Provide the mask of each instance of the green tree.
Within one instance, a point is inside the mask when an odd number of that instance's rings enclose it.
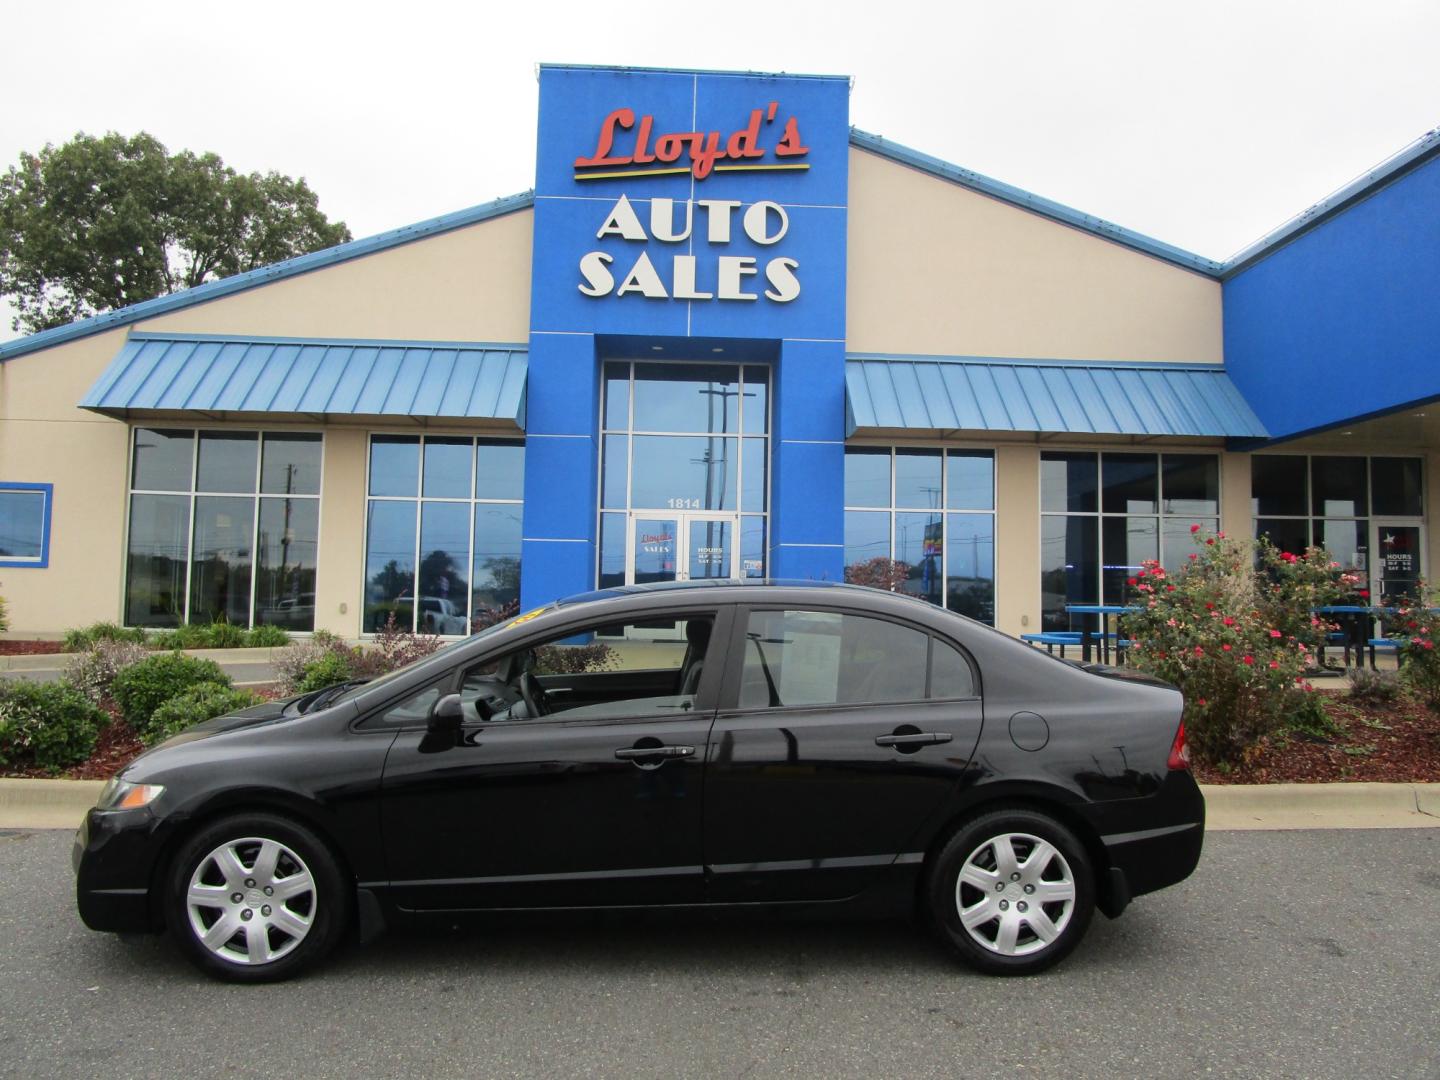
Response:
[[[352,239],[346,225],[327,221],[307,183],[275,173],[238,174],[214,154],[170,153],[157,139],[143,132],[129,138],[113,132],[99,138],[81,133],[60,148],[49,144],[37,155],[26,153],[0,179],[0,294],[12,297],[19,313],[11,328],[32,333],[266,265]]]

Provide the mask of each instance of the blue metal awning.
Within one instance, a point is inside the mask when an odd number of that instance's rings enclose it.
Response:
[[[524,428],[528,355],[524,345],[235,337],[133,333],[81,402],[81,407],[116,416],[151,413],[282,414],[509,420]]]
[[[1248,437],[1265,435],[1265,429],[1220,365],[1208,365],[851,355],[846,368],[847,435],[862,429],[964,430],[1154,436]]]

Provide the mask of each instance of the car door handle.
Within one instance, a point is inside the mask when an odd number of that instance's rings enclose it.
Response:
[[[951,741],[953,736],[949,733],[943,732],[916,732],[912,733],[883,735],[874,738],[877,746],[920,746],[947,743]]]
[[[623,760],[628,760],[654,758],[681,758],[693,756],[695,752],[695,747],[686,745],[661,745],[657,746],[620,748],[614,751],[614,757]]]

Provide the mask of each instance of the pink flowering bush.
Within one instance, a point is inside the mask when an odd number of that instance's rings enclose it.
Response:
[[[1298,556],[1276,551],[1268,542],[1226,537],[1224,533],[1210,533],[1193,527],[1196,550],[1174,576],[1155,562],[1147,562],[1132,583],[1140,610],[1125,617],[1124,631],[1133,642],[1129,656],[1136,667],[1179,686],[1186,695],[1185,722],[1189,743],[1197,758],[1215,764],[1240,760],[1261,738],[1285,726],[1315,724],[1321,716],[1305,674],[1328,627],[1311,609],[1334,602],[1349,585],[1323,550],[1313,548]]]
[[[1420,695],[1431,709],[1440,710],[1440,644],[1440,616],[1428,610],[1431,591],[1425,582],[1420,582],[1414,595],[1395,598],[1389,603],[1396,609],[1394,615],[1386,619],[1387,636],[1400,643],[1401,674],[1405,682]]]

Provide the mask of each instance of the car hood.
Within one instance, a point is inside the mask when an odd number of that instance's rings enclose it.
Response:
[[[221,733],[278,721],[293,719],[302,714],[293,711],[286,713],[285,708],[289,703],[288,699],[263,703],[213,718],[191,727],[160,744],[156,748],[177,746]]]

